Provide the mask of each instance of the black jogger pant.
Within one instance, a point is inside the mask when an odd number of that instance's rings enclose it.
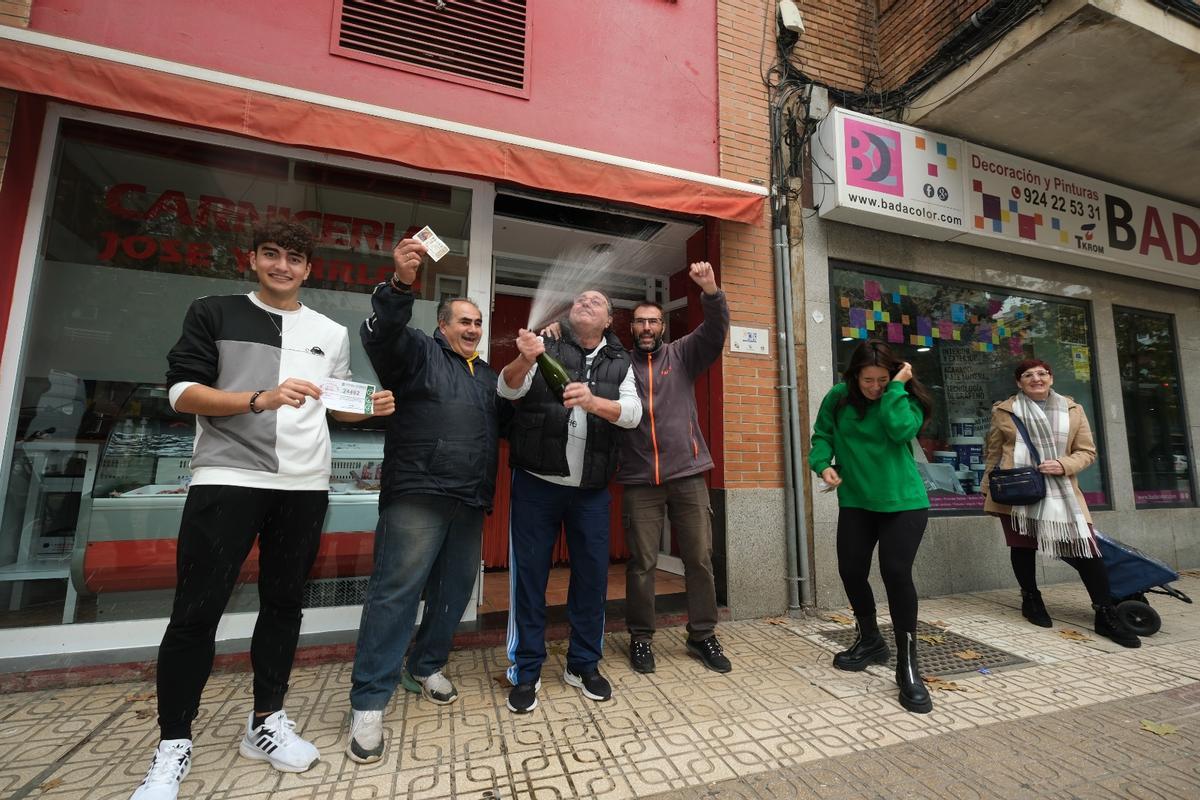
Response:
[[[177,583],[170,621],[159,649],[157,668],[157,693],[160,731],[163,739],[191,738],[191,723],[198,713],[200,699],[213,665],[216,629],[233,590],[240,570],[256,539],[259,544],[259,611],[252,639],[251,658],[254,674],[254,709],[262,713],[281,710],[299,635],[303,590],[317,553],[328,499],[328,491],[290,491],[221,485],[204,485],[191,487],[184,508],[177,547]]]
[[[928,521],[928,509],[922,509],[892,512],[876,512],[863,509],[842,507],[839,511],[837,534],[838,569],[847,595],[856,616],[874,616],[876,612],[874,596],[868,580],[874,550],[877,543],[879,550],[880,573],[886,589],[891,619],[896,633],[915,632],[917,619],[917,594],[912,578],[912,567]]]

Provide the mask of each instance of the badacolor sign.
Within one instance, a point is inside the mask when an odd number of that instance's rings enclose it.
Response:
[[[815,195],[821,217],[942,241],[954,241],[1198,288],[1200,283],[1200,210],[953,138],[836,108],[822,123],[814,149]]]

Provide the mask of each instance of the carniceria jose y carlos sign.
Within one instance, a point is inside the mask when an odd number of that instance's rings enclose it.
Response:
[[[1157,197],[946,136],[835,108],[822,123],[814,149],[814,200],[824,218],[931,239],[971,244],[1200,289],[1200,209]]]

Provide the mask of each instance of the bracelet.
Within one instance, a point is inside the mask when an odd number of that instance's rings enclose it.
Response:
[[[249,401],[249,408],[252,413],[257,414],[262,413],[264,409],[256,408],[255,403],[258,397],[263,394],[266,390],[257,390],[252,395]]]

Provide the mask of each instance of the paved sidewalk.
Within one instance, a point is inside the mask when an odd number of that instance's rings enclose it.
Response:
[[[1200,683],[1187,687],[950,733],[845,756],[814,761],[799,767],[770,770],[745,778],[654,795],[652,800],[781,800],[785,798],[812,798],[816,800],[1017,800],[1021,798],[1093,799],[1156,798],[1163,800],[1195,800],[1200,794]],[[1178,730],[1161,738],[1144,730],[1141,722],[1167,719]]]
[[[195,761],[180,798],[349,800],[390,797],[436,800],[596,797],[743,798],[1200,797],[1200,612],[1170,598],[1153,598],[1164,628],[1137,650],[1126,650],[1091,633],[1091,607],[1077,582],[1043,590],[1056,627],[1039,629],[1020,618],[1016,590],[959,595],[922,601],[921,620],[1026,660],[1023,664],[979,672],[968,648],[960,651],[966,673],[943,676],[959,690],[934,689],[934,713],[914,716],[897,706],[894,680],[884,667],[853,675],[831,669],[828,633],[851,622],[840,613],[801,620],[761,620],[722,624],[719,633],[736,669],[724,676],[709,672],[683,652],[683,628],[661,631],[656,640],[659,672],[647,677],[628,670],[626,637],[610,635],[604,670],[615,686],[614,701],[597,705],[561,682],[566,643],[552,643],[538,710],[523,718],[506,711],[502,648],[456,651],[447,670],[462,692],[459,703],[442,708],[401,691],[386,714],[389,750],[378,765],[357,765],[344,756],[349,663],[297,669],[286,708],[301,732],[321,749],[323,758],[309,773],[287,776],[236,755],[250,701],[249,674],[218,675],[210,682],[195,729]],[[141,779],[157,737],[152,683],[125,684],[12,694],[0,699],[0,798],[126,798]],[[1177,727],[1165,737],[1140,729],[1142,719]],[[1184,577],[1178,587],[1200,597],[1200,578]]]

